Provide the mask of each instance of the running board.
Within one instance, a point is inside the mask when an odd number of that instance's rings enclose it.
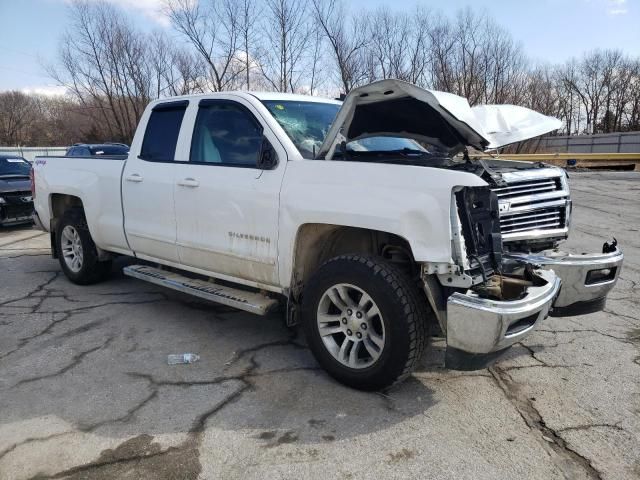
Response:
[[[132,265],[123,268],[123,273],[128,276],[208,300],[259,315],[265,315],[277,304],[277,300],[260,293],[251,292],[196,279],[192,279],[176,273],[144,265]]]

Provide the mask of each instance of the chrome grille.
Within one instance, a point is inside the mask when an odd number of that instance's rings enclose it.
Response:
[[[550,207],[511,215],[501,218],[501,232],[504,234],[533,230],[546,229],[554,229],[564,227],[564,215],[565,207]]]
[[[529,195],[552,192],[561,189],[559,182],[559,178],[546,178],[542,179],[522,181],[503,187],[493,189],[499,199],[508,199],[525,195]]]
[[[568,232],[569,208],[570,203],[568,186],[556,169],[534,169],[514,174],[505,172],[502,177],[508,185],[492,189],[498,197],[500,212],[500,223],[503,242],[524,241],[554,238],[558,239],[566,237]]]

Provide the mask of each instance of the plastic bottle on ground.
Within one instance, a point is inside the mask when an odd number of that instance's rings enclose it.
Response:
[[[186,353],[182,354],[172,354],[168,355],[168,365],[183,364],[190,364],[195,362],[199,360],[199,355],[191,353]]]

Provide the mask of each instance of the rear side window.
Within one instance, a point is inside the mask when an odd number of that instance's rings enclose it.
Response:
[[[200,104],[192,139],[190,158],[191,163],[241,167],[257,167],[257,162],[261,149],[263,133],[262,127],[255,117],[244,107],[236,102],[221,100],[202,100]]]
[[[140,158],[149,161],[173,161],[175,156],[175,152],[179,134],[183,118],[188,102],[185,101],[160,104],[153,108],[148,122],[143,141]]]
[[[129,147],[117,145],[101,145],[99,146],[90,148],[91,155],[127,155],[129,152]]]

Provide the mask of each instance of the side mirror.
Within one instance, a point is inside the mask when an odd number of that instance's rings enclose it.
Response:
[[[263,137],[260,154],[258,161],[258,168],[264,170],[271,170],[276,167],[278,163],[278,159],[276,151],[266,137]]]

